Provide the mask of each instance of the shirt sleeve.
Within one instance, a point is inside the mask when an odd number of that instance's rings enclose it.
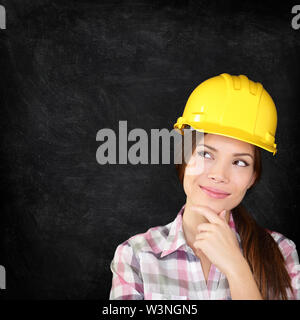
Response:
[[[287,247],[289,245],[290,249],[288,254],[286,255],[285,260],[286,267],[291,279],[292,289],[293,287],[293,291],[292,293],[289,289],[288,292],[288,299],[291,300],[300,300],[300,270],[299,257],[296,248],[296,246],[293,241],[287,239],[288,242]]]
[[[142,278],[140,272],[140,265],[138,259],[128,241],[126,241],[118,246],[115,252],[114,257],[110,265],[110,268],[112,272],[112,285],[109,298],[111,300],[140,300],[144,299],[143,288],[143,283]]]
[[[293,290],[288,289],[287,294],[288,300],[300,300],[300,271],[299,258],[295,243],[291,240],[286,237],[282,234],[278,232],[273,231],[266,229],[272,236],[276,242],[284,258],[285,262],[285,266],[291,279],[291,283]]]

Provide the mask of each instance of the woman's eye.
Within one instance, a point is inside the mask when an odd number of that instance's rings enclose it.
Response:
[[[233,163],[239,163],[239,162],[243,164],[241,165],[237,165],[240,167],[247,167],[249,164],[246,162],[241,160],[237,160]],[[205,157],[206,154],[210,156],[208,152],[204,151],[199,151],[197,152],[199,156],[204,157]]]
[[[208,154],[208,155],[210,154],[205,151],[199,151],[198,154],[199,155],[202,157],[204,154]]]
[[[235,161],[235,163],[238,162],[240,162],[244,164],[244,165],[241,166],[244,167],[245,167],[249,165],[247,162],[240,160],[236,160],[238,161]]]

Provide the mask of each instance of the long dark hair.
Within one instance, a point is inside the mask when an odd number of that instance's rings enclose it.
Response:
[[[241,202],[238,206],[231,210],[237,232],[240,236],[243,253],[250,267],[263,299],[278,299],[287,300],[287,287],[292,291],[291,280],[286,268],[284,258],[276,242],[268,230],[261,227],[248,212]],[[181,141],[182,160],[181,164],[175,164],[179,180],[182,185],[186,166],[190,157],[194,152],[196,145],[196,139],[197,131],[191,131],[192,137],[192,149],[189,153],[186,160],[184,156],[184,138]],[[251,188],[260,180],[262,169],[260,148],[255,145],[254,170],[257,178]]]

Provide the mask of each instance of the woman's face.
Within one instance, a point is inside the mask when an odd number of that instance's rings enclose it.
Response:
[[[236,207],[242,200],[247,190],[255,182],[254,163],[254,146],[248,143],[236,139],[214,134],[204,134],[199,142],[186,167],[183,184],[187,198],[187,202],[192,205],[202,205],[207,206],[218,212],[224,209],[230,210]],[[222,198],[218,198],[211,194],[208,194],[203,187],[211,188],[220,190],[230,194]],[[237,155],[235,154],[251,154],[249,155]]]

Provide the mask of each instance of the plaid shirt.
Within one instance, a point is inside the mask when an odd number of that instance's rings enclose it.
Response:
[[[231,299],[229,285],[226,276],[212,263],[209,273],[207,283],[204,276],[200,260],[186,242],[182,227],[182,218],[185,206],[184,204],[175,220],[167,225],[150,228],[147,232],[135,235],[117,247],[110,266],[113,276],[109,299],[125,300],[129,299],[162,300],[184,300],[188,299],[197,300],[222,300]],[[295,244],[280,233],[268,230],[276,241],[285,259],[287,269],[292,281],[294,292],[287,291],[289,299],[300,299],[300,266]],[[240,236],[236,231],[232,215],[230,212],[229,225],[235,232],[242,252]]]

